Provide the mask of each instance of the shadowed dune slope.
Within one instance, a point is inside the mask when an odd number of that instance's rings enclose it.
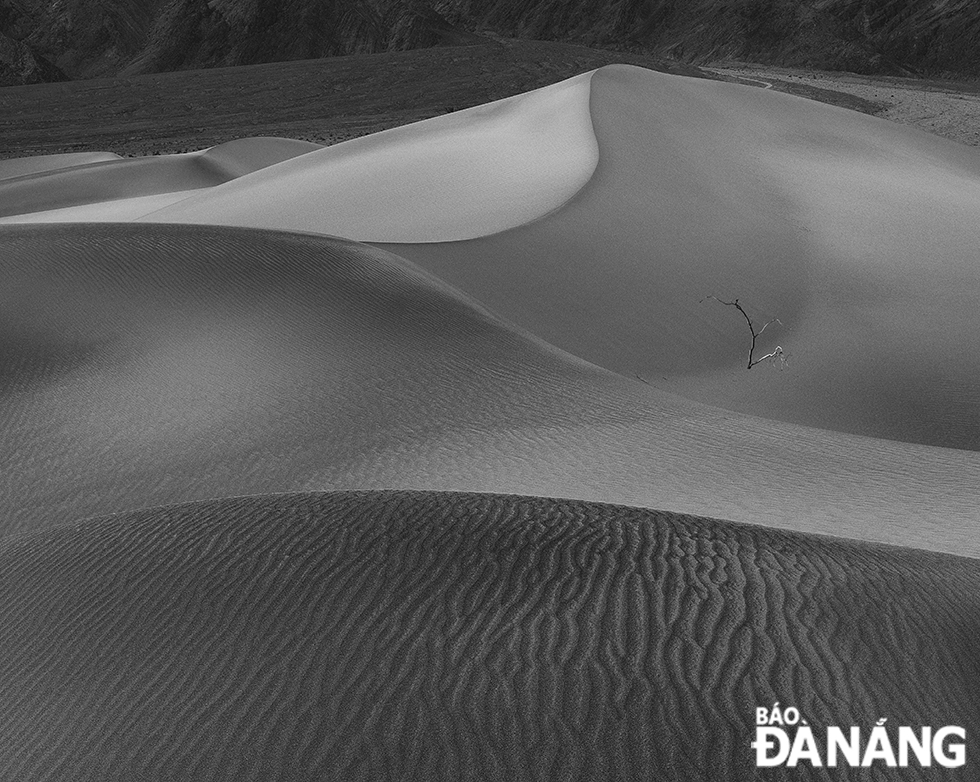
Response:
[[[776,768],[757,774],[750,744],[757,705],[795,705],[821,736],[823,725],[860,725],[864,738],[880,716],[891,726],[960,725],[972,737],[980,727],[975,691],[980,683],[980,564],[973,560],[609,505],[503,496],[406,492],[340,493],[240,498],[142,511],[0,542],[0,771],[5,779],[142,780],[507,780],[792,780],[971,779],[972,769],[881,768]]]
[[[980,323],[974,308],[980,297],[980,153],[976,150],[875,118],[767,90],[657,73],[630,66],[607,66],[592,75],[590,106],[599,148],[599,165],[587,185],[563,208],[527,226],[465,243],[383,245],[469,292],[493,309],[561,348],[630,377],[639,372],[652,383],[712,404],[773,418],[880,437],[980,450]],[[698,304],[709,293],[728,300],[739,297],[758,324],[779,317],[759,342],[761,356],[779,344],[788,352],[791,370],[776,374],[764,366],[745,372],[750,336],[740,314],[713,301]]]
[[[473,238],[522,225],[562,205],[586,183],[595,169],[598,154],[589,111],[591,72],[528,93],[345,142],[212,189],[145,217],[147,221],[204,223],[318,232],[374,241],[431,242]]]
[[[63,155],[41,157],[35,169],[18,176],[0,177],[0,218],[82,205],[141,198],[147,196],[211,187],[284,160],[322,148],[317,144],[289,139],[267,138],[248,138],[193,153],[105,160],[48,169],[46,157],[62,159]],[[0,162],[0,176],[6,170],[17,171],[26,167],[16,160]],[[112,215],[112,203],[104,208]]]
[[[980,454],[857,437],[736,414],[683,399],[588,364],[499,319],[473,300],[388,252],[340,239],[212,226],[71,224],[52,226],[7,226],[0,234],[0,520],[3,534],[36,530],[53,522],[212,497],[297,490],[402,488],[499,492],[617,502],[980,556],[976,510],[980,503]]]

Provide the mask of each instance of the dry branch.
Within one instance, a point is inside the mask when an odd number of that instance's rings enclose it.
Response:
[[[745,318],[751,333],[751,343],[748,355],[747,370],[761,362],[768,360],[775,365],[776,361],[780,361],[780,369],[786,362],[784,350],[778,344],[773,351],[755,360],[754,355],[757,338],[764,332],[766,328],[774,322],[782,324],[778,318],[773,318],[766,322],[758,332],[749,316],[740,304],[738,297],[732,301],[725,301],[713,295],[709,295],[698,302],[701,303],[707,299],[713,299],[727,306],[734,306]]]

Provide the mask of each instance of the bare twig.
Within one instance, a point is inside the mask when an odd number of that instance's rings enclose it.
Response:
[[[782,324],[778,318],[773,318],[765,323],[758,332],[749,316],[740,304],[738,297],[732,301],[725,301],[713,295],[710,295],[700,300],[699,304],[707,299],[713,299],[727,306],[734,306],[745,318],[751,333],[751,343],[748,355],[747,370],[761,362],[768,360],[775,365],[776,361],[780,361],[782,367],[785,363],[785,355],[783,349],[778,344],[773,351],[757,359],[753,359],[757,338],[764,332],[766,328],[774,322]]]

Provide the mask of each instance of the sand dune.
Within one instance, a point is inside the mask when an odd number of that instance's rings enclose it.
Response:
[[[0,236],[0,778],[24,780],[593,780],[739,781],[757,777],[750,745],[757,705],[796,705],[813,726],[958,725],[975,734],[980,607],[980,322],[973,315],[980,288],[980,159],[974,151],[860,116],[761,90],[612,67],[518,98],[326,149],[280,139],[251,139],[168,159],[0,161],[0,221]],[[704,296],[741,297],[755,318],[781,317],[760,350],[781,342],[792,359],[789,370],[743,369],[748,338],[741,316]],[[797,767],[765,778],[818,780],[871,778],[861,770]],[[886,770],[889,780],[933,778],[916,765]],[[387,243],[381,247],[324,235],[331,232]],[[970,765],[941,778],[969,779]]]
[[[601,156],[594,177],[566,207],[526,227],[464,244],[387,245],[549,341],[597,364],[706,402],[767,417],[881,437],[980,450],[980,323],[973,306],[980,297],[980,151],[881,120],[771,91],[651,72],[628,66],[610,66],[593,76],[591,106]],[[778,316],[785,327],[769,329],[760,345],[766,353],[779,343],[788,351],[792,371],[743,370],[750,339],[745,323],[734,309],[698,301],[709,294],[742,300],[759,323]]]
[[[154,780],[562,780],[596,779],[733,782],[758,777],[751,748],[756,705],[795,705],[812,726],[857,725],[866,733],[880,716],[893,725],[960,725],[970,738],[980,727],[975,691],[980,613],[980,562],[621,507],[523,498],[393,492],[279,496],[227,500],[127,514],[0,542],[0,731],[0,775],[7,779]],[[864,779],[868,770],[803,765],[769,770],[772,778],[802,780]],[[871,768],[888,780],[969,779],[966,768]]]
[[[40,224],[74,222],[130,222],[148,213],[181,201],[195,194],[196,189],[163,192],[155,194],[129,197],[106,201],[99,201],[9,216],[0,218],[0,226],[14,224]]]
[[[206,192],[197,197],[147,216],[148,221],[220,224],[320,232],[365,240],[425,242],[467,239],[504,230],[541,217],[570,199],[588,180],[597,165],[597,150],[589,110],[591,72],[521,95],[324,148],[311,158],[285,163]]]
[[[123,198],[125,189],[98,173],[100,198],[113,191],[118,201],[12,217],[8,221],[131,220],[220,223],[327,233],[384,244],[553,344],[608,369],[726,409],[834,430],[924,444],[980,450],[980,326],[973,307],[980,296],[980,152],[879,119],[770,91],[659,73],[630,66],[610,66],[540,91],[316,151],[209,188],[150,198],[141,179],[138,199]],[[702,298],[710,294],[742,301],[758,324],[779,317],[760,343],[760,355],[781,344],[790,360],[789,372],[744,371],[750,336],[738,312]],[[65,177],[78,184],[77,201],[92,184],[75,170],[6,185],[34,189],[49,208],[70,191],[50,185]],[[26,209],[26,196],[11,193],[7,209]],[[105,168],[125,172],[126,161]]]
[[[179,194],[201,188],[208,188],[308,152],[321,149],[320,145],[290,139],[249,138],[190,153],[97,161],[36,171],[0,179],[0,217],[28,215],[17,222],[87,219],[94,217],[123,220],[159,207],[159,201],[145,201],[147,197],[163,194]],[[82,206],[89,207],[78,212],[62,212],[57,216],[44,213]],[[0,161],[0,175],[6,165],[18,161]]]
[[[77,152],[35,156],[23,158],[15,158],[0,160],[0,180],[42,173],[48,171],[120,159],[119,155],[107,152]]]
[[[563,205],[585,184],[595,169],[598,153],[589,110],[591,72],[543,89],[324,148],[308,144],[287,156],[315,149],[316,155],[299,160],[271,159],[267,150],[254,147],[272,140],[246,139],[199,153],[132,159],[82,171],[58,172],[0,186],[0,224],[73,221],[112,222],[142,219],[150,222],[222,224],[335,234],[379,241],[451,241],[491,234],[532,221]],[[148,196],[170,192],[171,197],[154,201]]]
[[[976,509],[980,503],[980,454],[869,439],[785,424],[704,406],[587,364],[502,321],[475,302],[396,256],[342,239],[221,227],[71,224],[52,226],[7,226],[0,234],[4,262],[0,298],[5,355],[0,442],[0,515],[5,533],[38,529],[38,525],[142,507],[223,496],[297,490],[404,488],[514,493],[616,502],[980,556]]]

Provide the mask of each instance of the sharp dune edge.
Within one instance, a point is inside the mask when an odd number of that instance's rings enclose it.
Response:
[[[469,239],[513,228],[546,215],[566,202],[590,179],[599,157],[589,110],[591,72],[532,92],[327,147],[304,160],[280,164],[143,217],[145,221],[233,225],[326,233],[366,241],[434,242]]]
[[[980,726],[976,700],[980,563],[972,560],[601,504],[483,495],[387,492],[284,495],[226,500],[130,513],[0,542],[2,673],[0,677],[0,771],[6,779],[141,780],[669,780],[866,780],[869,769],[799,767],[756,773],[748,748],[756,704],[795,703],[814,725],[872,725],[881,714],[900,724],[958,724],[972,736]],[[966,779],[970,769],[893,768],[876,779]]]
[[[980,156],[973,150],[852,113],[765,91],[612,66],[534,93],[328,148],[284,139],[248,139],[186,155],[114,160],[99,153],[0,162],[0,387],[0,778],[22,780],[340,780],[843,779],[972,779],[972,743],[965,769],[756,769],[750,745],[756,705],[795,704],[817,725],[960,725],[977,732],[980,521],[980,324],[974,316],[979,292]],[[741,298],[760,322],[777,315],[786,325],[771,335],[791,354],[789,370],[744,369],[748,333],[737,312],[701,297]]]
[[[593,178],[566,207],[533,224],[464,244],[384,244],[548,341],[596,364],[708,403],[761,416],[876,437],[980,450],[980,321],[974,312],[980,293],[980,151],[874,118],[758,88],[652,73],[630,66],[609,66],[593,75],[591,105],[601,158]],[[760,356],[780,344],[789,353],[791,372],[744,371],[749,339],[746,325],[735,309],[700,300],[710,294],[729,300],[739,297],[759,325],[776,316],[782,321],[763,336]]]

